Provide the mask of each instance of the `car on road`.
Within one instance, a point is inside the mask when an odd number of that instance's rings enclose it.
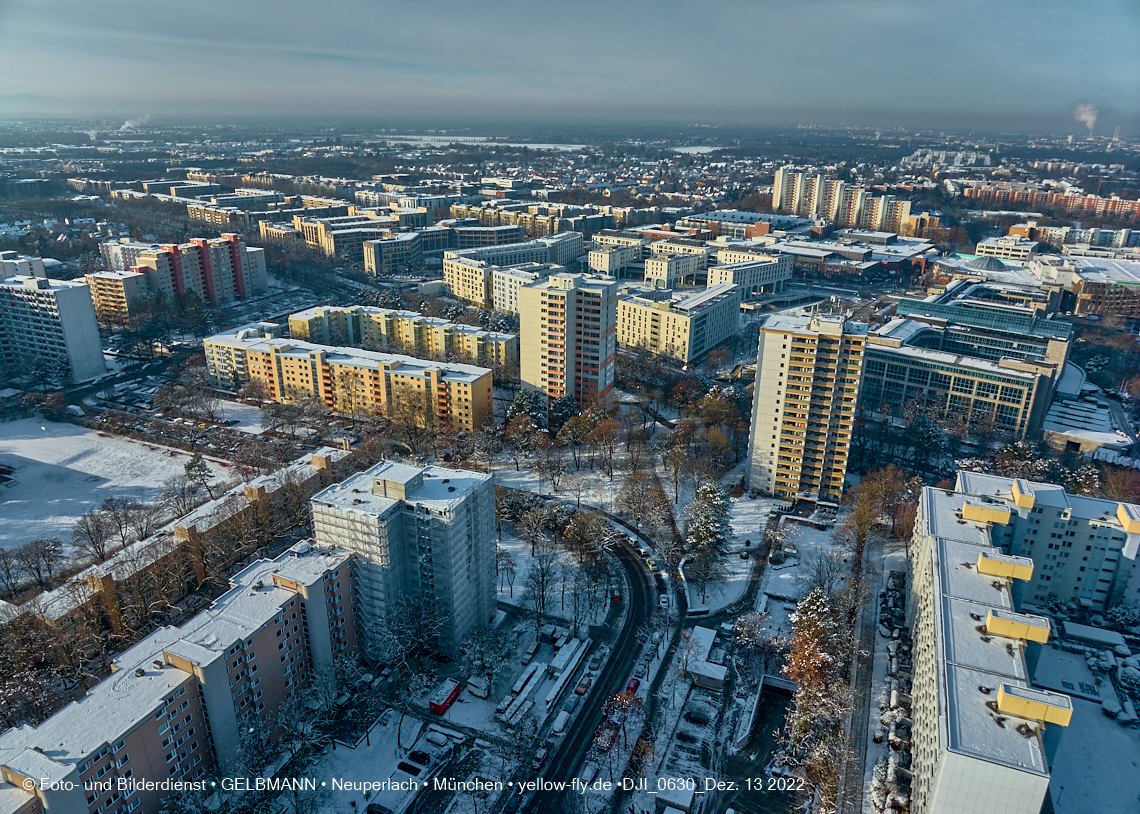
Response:
[[[661,608],[667,609],[669,606],[669,599],[666,594],[662,594],[659,598],[659,604]]]
[[[590,677],[584,676],[575,688],[575,694],[580,696],[585,695],[591,685],[592,681]]]
[[[612,593],[611,602],[621,602],[621,594],[617,592]]]
[[[634,678],[629,681],[625,690],[627,695],[632,696],[636,693],[640,685],[640,679]]]
[[[532,770],[537,771],[544,765],[548,757],[549,751],[546,747],[541,747],[536,753],[532,761]]]

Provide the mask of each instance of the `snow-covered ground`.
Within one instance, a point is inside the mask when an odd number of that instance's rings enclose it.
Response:
[[[1061,735],[1060,743],[1051,768],[1050,793],[1056,814],[1084,814],[1091,811],[1100,814],[1132,814],[1140,809],[1140,742],[1135,729],[1123,727],[1103,714],[1098,703],[1073,697],[1073,716],[1070,724]]]
[[[72,526],[79,517],[113,495],[148,501],[154,500],[164,480],[182,472],[189,455],[183,452],[101,433],[71,424],[47,422],[36,417],[0,423],[0,466],[13,467],[14,481],[0,488],[0,547],[11,548],[42,537],[57,537],[66,542],[70,540]],[[232,470],[211,461],[210,466],[220,481],[233,478]]]
[[[784,520],[783,528],[786,532],[786,540],[795,545],[799,553],[798,557],[790,557],[782,564],[769,566],[764,576],[760,593],[780,597],[798,597],[802,592],[801,586],[807,563],[811,558],[830,551],[841,551],[833,539],[831,529],[821,530],[799,523]]]
[[[738,601],[746,592],[756,560],[753,556],[756,548],[762,540],[769,513],[773,508],[783,505],[785,501],[762,497],[753,499],[746,495],[740,498],[730,498],[730,522],[735,540],[730,552],[724,561],[724,572],[720,579],[707,585],[703,595],[686,582],[689,611],[715,613]],[[748,560],[740,557],[742,552],[748,553]]]
[[[411,717],[405,718],[402,733],[404,748],[398,747],[397,732],[401,716],[395,709],[387,711],[369,734],[370,745],[362,741],[356,749],[340,747],[335,751],[328,751],[306,770],[305,776],[314,778],[321,785],[317,797],[324,803],[319,810],[323,813],[363,810],[368,803],[376,802],[398,812],[414,796],[415,791],[378,790],[365,799],[364,792],[348,788],[338,788],[338,784],[348,786],[354,783],[378,783],[388,779],[421,784],[430,772],[445,759],[445,753],[450,747],[438,747],[421,738],[425,728],[423,723]],[[432,759],[428,767],[415,778],[397,767],[411,749],[425,751]]]
[[[222,419],[226,421],[237,421],[233,426],[237,430],[253,434],[260,434],[262,430],[261,420],[262,416],[261,408],[235,401],[222,401],[221,405]]]

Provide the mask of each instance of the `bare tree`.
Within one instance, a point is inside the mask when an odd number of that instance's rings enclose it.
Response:
[[[24,576],[23,566],[15,549],[0,548],[0,586],[8,596],[13,596],[19,588]]]
[[[81,516],[73,527],[72,534],[72,541],[78,549],[90,555],[97,563],[106,560],[109,554],[109,543],[112,532],[111,526],[103,512],[94,510]]]
[[[159,493],[159,498],[170,510],[175,516],[180,517],[192,511],[201,502],[199,485],[182,473],[174,475],[162,483],[163,487]]]
[[[17,548],[17,555],[24,571],[30,575],[43,590],[50,590],[54,575],[64,560],[63,550],[59,540],[54,538],[40,538]]]
[[[525,601],[534,614],[537,629],[542,627],[558,578],[558,568],[562,553],[549,541],[543,538],[535,548],[525,580]]]

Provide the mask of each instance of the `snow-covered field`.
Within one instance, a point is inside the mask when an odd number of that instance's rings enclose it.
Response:
[[[0,488],[0,547],[11,548],[42,537],[57,537],[66,542],[70,540],[71,527],[82,514],[98,506],[108,497],[115,495],[150,501],[156,497],[164,480],[183,472],[188,453],[108,435],[70,424],[48,422],[34,417],[16,421],[0,423],[0,466],[13,467],[14,481]],[[210,465],[220,481],[233,477],[232,470],[211,461]]]
[[[224,421],[238,421],[233,425],[235,429],[252,434],[260,434],[262,430],[261,420],[262,416],[261,409],[255,406],[233,401],[223,401],[221,405],[222,417]]]

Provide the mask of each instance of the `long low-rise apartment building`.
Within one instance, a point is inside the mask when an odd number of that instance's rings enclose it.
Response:
[[[653,300],[637,296],[619,297],[617,309],[617,343],[625,347],[644,348],[654,353],[671,356],[686,364],[693,363],[737,333],[739,318],[740,294],[737,286],[725,282],[694,294],[675,294],[669,300]]]
[[[109,811],[157,814],[169,797],[194,791],[193,785],[162,787],[161,782],[193,784],[208,792],[207,775],[234,765],[241,753],[240,727],[264,725],[285,698],[304,689],[316,669],[332,670],[336,656],[356,652],[359,621],[354,593],[354,558],[348,550],[302,542],[275,558],[258,560],[231,578],[231,589],[183,625],[162,627],[111,660],[112,674],[40,725],[15,727],[0,735],[0,794],[5,811],[92,814]]]
[[[326,345],[344,345],[374,349],[398,349],[431,359],[464,358],[476,364],[510,366],[517,365],[519,358],[517,335],[483,330],[475,326],[454,323],[413,312],[367,306],[353,306],[347,307],[319,306],[290,315],[289,326],[291,338]]]
[[[911,811],[922,814],[953,811],[962,814],[1038,814],[1048,791],[1050,761],[1063,729],[1071,720],[1072,706],[1069,696],[1032,688],[1024,651],[1048,641],[1052,629],[1048,618],[1018,612],[1017,598],[1023,584],[1040,581],[1043,568],[1033,560],[1010,552],[1006,532],[1012,515],[1035,516],[1033,497],[1013,489],[1008,501],[992,500],[965,488],[959,475],[959,492],[928,487],[922,491],[910,551],[907,617],[913,641],[911,788]]]
[[[337,347],[281,338],[281,325],[259,322],[207,338],[204,343],[208,371],[213,385],[222,390],[233,392],[252,379],[261,383],[270,399],[288,404],[316,396],[329,408],[343,413],[384,415],[398,421],[420,425],[442,423],[470,432],[482,426],[493,413],[491,369],[462,364],[433,362],[402,355],[345,347]]]
[[[582,254],[583,243],[581,234],[572,232],[558,234],[525,242],[483,247],[459,251],[445,251],[443,262],[444,279],[454,297],[482,308],[493,308],[493,271],[496,266],[503,267],[532,263],[552,264],[565,267]]]

